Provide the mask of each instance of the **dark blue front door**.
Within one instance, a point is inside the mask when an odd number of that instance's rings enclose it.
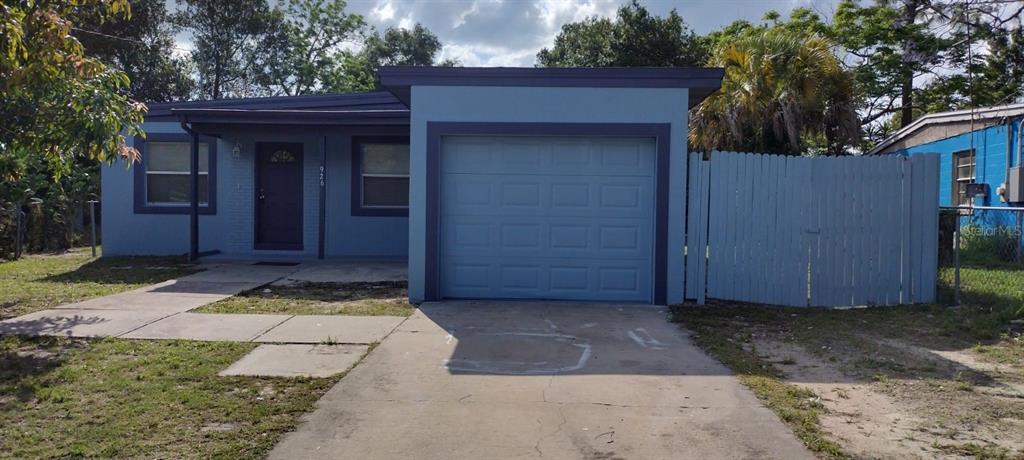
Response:
[[[302,207],[303,203],[302,186],[302,163],[303,145],[299,143],[257,143],[256,185],[256,226],[255,249],[302,250]]]

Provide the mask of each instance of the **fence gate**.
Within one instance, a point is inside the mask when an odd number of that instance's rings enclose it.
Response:
[[[796,306],[846,306],[902,304],[934,301],[937,271],[939,162],[937,155],[848,157],[800,157],[722,152],[713,152],[707,162],[698,153],[690,156],[688,184],[686,297],[704,303],[704,298]]]

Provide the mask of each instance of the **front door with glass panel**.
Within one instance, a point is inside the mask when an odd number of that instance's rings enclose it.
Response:
[[[302,163],[303,145],[299,143],[258,143],[257,147],[256,172],[256,185],[255,248],[271,250],[302,250],[302,209],[303,205],[302,182]]]

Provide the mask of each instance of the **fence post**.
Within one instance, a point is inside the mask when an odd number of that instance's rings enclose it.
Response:
[[[23,213],[20,206],[15,205],[14,210],[16,227],[15,230],[15,250],[14,259],[20,259],[22,252],[22,237],[23,239],[22,231]]]
[[[96,246],[96,227],[95,210],[96,200],[89,200],[88,202],[90,206],[90,215],[91,237],[91,250],[92,256],[94,259],[97,255]]]
[[[1024,236],[1024,211],[1016,211],[1016,233],[1014,236],[1015,243],[1014,247],[1015,251],[1014,258],[1014,262],[1020,263],[1024,255],[1022,245],[1024,242],[1021,237]]]
[[[961,266],[960,259],[960,235],[961,231],[960,226],[961,215],[957,213],[954,226],[953,239],[955,272],[954,291],[954,306],[959,306],[961,302],[960,270]]]

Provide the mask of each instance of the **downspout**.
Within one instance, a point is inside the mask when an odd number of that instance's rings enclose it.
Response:
[[[1017,160],[1016,165],[1021,168],[1022,165],[1022,161],[1024,161],[1024,118],[1019,118],[1015,121],[1017,121],[1017,156]]]
[[[1013,121],[1011,118],[1007,118],[1006,123],[1006,127],[1007,131],[1006,136],[1006,169],[1007,174],[1005,177],[1009,178],[1009,171],[1013,164],[1012,160],[1013,152],[1012,146],[1013,134]]]
[[[199,205],[199,180],[198,176],[199,162],[199,150],[198,133],[193,130],[186,117],[181,120],[181,126],[183,130],[190,134],[191,143],[190,176],[190,242],[189,261],[195,262],[199,257],[199,221],[198,217]]]

